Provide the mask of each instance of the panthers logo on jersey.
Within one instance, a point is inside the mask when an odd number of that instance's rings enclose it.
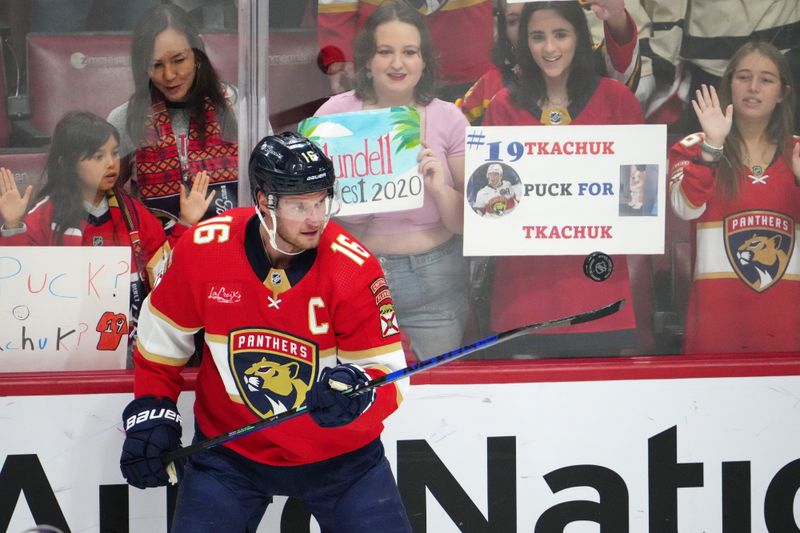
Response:
[[[300,406],[305,402],[306,396],[316,377],[317,347],[314,343],[279,331],[259,328],[249,328],[232,332],[229,336],[229,350],[230,364],[238,389],[245,404],[256,414],[262,418],[267,418]]]
[[[492,199],[488,201],[484,209],[485,213],[490,215],[501,216],[512,210],[516,204],[515,197],[501,194],[492,198]]]
[[[442,8],[446,4],[448,0],[406,0],[409,4],[420,12],[424,15],[428,15],[433,13]]]
[[[783,276],[786,270],[794,248],[795,226],[793,219],[783,214],[769,211],[750,211],[737,213],[726,218],[724,222],[724,238],[727,255],[730,263],[738,277],[750,287],[758,292],[763,292],[777,283]]]

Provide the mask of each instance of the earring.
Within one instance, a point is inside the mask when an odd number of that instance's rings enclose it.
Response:
[[[368,79],[372,79],[373,77],[372,71],[368,70],[366,72],[366,78]]]

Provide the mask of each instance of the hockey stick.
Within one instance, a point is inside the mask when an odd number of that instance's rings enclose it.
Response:
[[[346,395],[356,395],[430,369],[486,348],[532,332],[546,330],[593,321],[613,314],[620,310],[625,303],[624,298],[613,303],[597,309],[567,317],[523,326],[491,336],[427,360],[422,361],[342,391]],[[303,405],[231,431],[167,453],[162,456],[162,462],[169,467],[175,461],[201,451],[275,425],[303,414],[308,410],[304,403]]]

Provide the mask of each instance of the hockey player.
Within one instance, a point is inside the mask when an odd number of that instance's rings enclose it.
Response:
[[[473,206],[480,214],[487,214],[499,216],[511,211],[516,205],[523,194],[521,183],[513,184],[507,180],[503,180],[503,170],[500,164],[494,163],[489,165],[486,175],[488,184],[478,191]]]
[[[764,42],[752,42],[742,46],[734,55],[721,80],[719,97],[713,87],[702,86],[692,104],[703,131],[686,137],[670,148],[670,196],[673,209],[678,216],[691,222],[694,271],[686,316],[684,351],[688,353],[722,353],[795,351],[800,349],[800,272],[797,225],[800,213],[800,139],[792,136],[793,90],[788,62],[774,45]]]
[[[199,223],[176,247],[173,263],[145,305],[140,321],[140,336],[135,351],[135,398],[122,413],[126,435],[121,458],[121,471],[131,485],[141,488],[165,485],[169,479],[160,455],[180,446],[181,424],[175,403],[181,387],[180,371],[193,352],[193,334],[205,327],[205,346],[197,383],[194,411],[196,422],[195,441],[215,436],[307,403],[309,414],[191,456],[180,481],[172,532],[254,531],[274,494],[302,499],[325,531],[370,532],[408,532],[410,527],[380,439],[383,420],[397,408],[408,382],[385,386],[364,395],[346,396],[330,387],[333,381],[352,386],[405,366],[392,300],[377,259],[329,218],[335,211],[334,166],[312,142],[290,132],[264,138],[252,151],[248,173],[257,210],[238,208]]]

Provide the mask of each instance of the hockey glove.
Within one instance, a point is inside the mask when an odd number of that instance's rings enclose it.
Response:
[[[129,484],[141,489],[168,485],[169,475],[161,459],[162,454],[181,447],[181,418],[175,404],[169,399],[146,396],[134,400],[125,408],[122,418],[126,434],[120,461],[120,466],[122,474]],[[182,473],[182,465],[175,462],[179,479]]]
[[[375,389],[356,395],[344,395],[341,391],[331,388],[331,381],[341,384],[349,388],[361,383],[367,383],[370,379],[369,375],[359,366],[351,364],[346,364],[323,369],[320,378],[310,389],[307,405],[311,418],[321,427],[337,427],[349,424],[369,408],[375,398]]]

